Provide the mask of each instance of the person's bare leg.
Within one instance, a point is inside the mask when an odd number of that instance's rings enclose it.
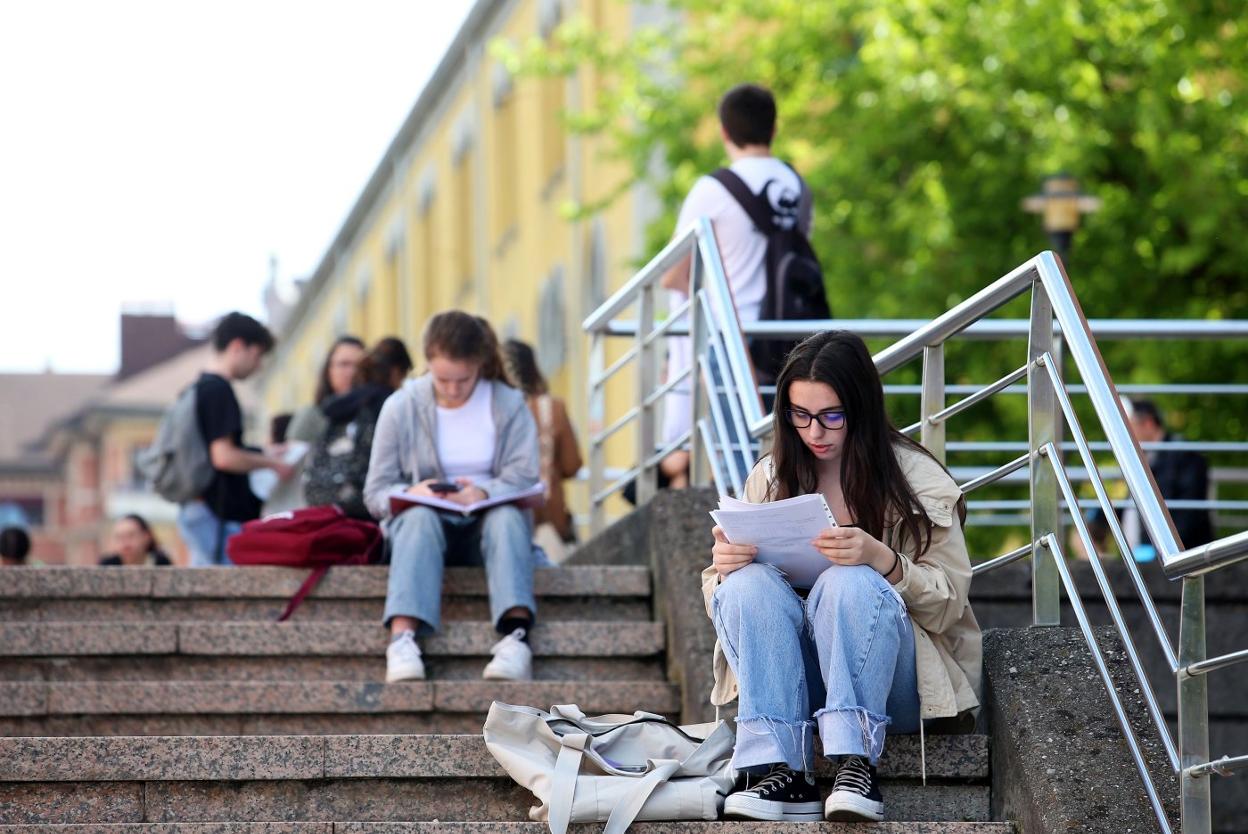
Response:
[[[419,622],[416,618],[403,616],[396,616],[391,619],[390,628],[390,633],[392,637],[408,630],[415,632],[419,630]]]
[[[689,487],[689,478],[690,456],[688,451],[680,450],[671,453],[660,461],[659,468],[662,473],[669,478],[669,489],[684,489]]]

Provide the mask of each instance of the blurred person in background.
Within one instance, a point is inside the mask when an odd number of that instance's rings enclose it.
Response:
[[[0,531],[0,566],[10,567],[25,566],[31,547],[31,540],[25,529],[18,527],[8,527]]]
[[[320,439],[329,424],[320,407],[331,397],[348,393],[354,384],[357,366],[367,353],[363,340],[351,335],[344,335],[336,339],[325,358],[320,373],[313,403],[298,409],[292,417],[286,432],[286,439],[314,443]]]
[[[142,517],[136,514],[131,514],[123,517],[115,523],[112,532],[112,553],[99,559],[99,566],[170,566],[172,562],[159,546],[156,538],[148,522]]]
[[[524,393],[529,408],[537,424],[542,482],[546,485],[545,505],[535,510],[535,540],[556,563],[562,561],[568,544],[574,543],[576,538],[572,515],[567,509],[563,485],[564,480],[574,477],[583,464],[573,427],[569,420],[565,403],[550,394],[547,382],[540,370],[531,346],[519,340],[509,339],[503,345],[502,352],[505,368],[510,381]]]
[[[178,529],[191,554],[191,566],[202,567],[231,564],[226,555],[225,541],[240,530],[243,523],[260,517],[262,502],[252,489],[249,474],[257,470],[273,469],[279,481],[289,479],[295,470],[276,454],[243,446],[243,415],[232,384],[246,379],[258,371],[264,358],[274,347],[274,337],[264,325],[248,315],[234,312],[222,317],[211,336],[214,353],[209,366],[195,382],[196,418],[200,434],[208,450],[214,476],[200,496],[182,505],[178,517]]]
[[[367,476],[373,438],[378,416],[385,401],[401,385],[414,366],[405,344],[396,337],[382,338],[356,366],[354,386],[346,392],[329,397],[319,406],[328,426],[314,445],[304,466],[303,489],[307,503],[311,505],[337,504],[350,517],[368,520],[372,517],[364,502],[363,489]]]
[[[1144,449],[1145,455],[1162,498],[1166,502],[1184,500],[1199,501],[1208,500],[1208,460],[1198,452],[1167,449]],[[1178,441],[1182,438],[1167,431],[1161,410],[1151,400],[1124,400],[1132,433],[1140,444]],[[1169,512],[1183,548],[1192,548],[1214,540],[1214,530],[1210,512],[1206,509],[1174,509]],[[1128,506],[1117,511],[1124,535],[1138,562],[1152,561],[1156,556],[1155,546],[1150,540],[1134,503],[1130,501]],[[1108,547],[1110,537],[1109,525],[1099,508],[1090,515],[1090,530],[1099,550]]]

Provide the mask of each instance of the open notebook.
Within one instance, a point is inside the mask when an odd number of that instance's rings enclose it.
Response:
[[[526,509],[536,508],[544,503],[545,486],[540,482],[526,489],[514,492],[491,496],[480,501],[465,505],[443,498],[410,494],[403,488],[396,488],[388,494],[391,514],[396,515],[413,506],[420,505],[427,506],[444,511],[463,514],[465,516],[499,505],[515,503]]]
[[[781,571],[794,588],[810,589],[818,576],[832,564],[810,543],[825,530],[837,525],[822,493],[813,493],[782,500],[757,504],[745,502],[726,496],[721,496],[719,509],[710,513],[731,543],[756,545],[759,549],[755,561],[772,565]]]

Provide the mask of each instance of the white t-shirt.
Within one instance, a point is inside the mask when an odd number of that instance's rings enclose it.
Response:
[[[711,219],[725,272],[739,318],[743,322],[758,321],[766,289],[766,237],[756,229],[748,214],[722,184],[712,177],[703,175],[695,184],[686,197],[679,214],[677,230],[683,230],[704,215]],[[765,190],[774,209],[780,216],[796,212],[799,226],[808,235],[812,219],[811,199],[802,199],[801,180],[791,168],[775,157],[745,157],[729,166],[756,195]],[[672,443],[691,426],[689,388],[682,383],[665,398],[662,438],[664,443]],[[691,345],[688,338],[675,337],[668,340],[668,380],[691,365]],[[670,295],[669,307],[674,308],[686,300],[686,293],[674,291]]]
[[[683,203],[676,228],[682,231],[703,215],[711,219],[724,268],[741,321],[757,321],[766,289],[765,255],[768,239],[757,231],[747,213],[721,183],[709,176],[703,176],[696,182]],[[809,233],[811,218],[810,200],[802,200],[801,180],[791,168],[775,157],[746,157],[733,162],[730,168],[756,195],[765,189],[773,208],[778,215],[798,214],[798,222],[803,232]]]
[[[493,477],[493,463],[497,441],[497,431],[492,414],[492,386],[487,380],[479,380],[467,402],[455,409],[437,406],[436,445],[437,454],[445,475],[449,479],[464,477],[478,483]]]

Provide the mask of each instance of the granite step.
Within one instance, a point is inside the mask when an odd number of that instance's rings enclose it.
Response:
[[[385,659],[377,653],[333,656],[247,656],[174,654],[71,656],[4,656],[0,646],[0,681],[289,681],[380,681],[384,677]],[[661,654],[640,657],[572,657],[540,655],[533,660],[534,680],[663,681],[667,677]],[[485,657],[426,656],[426,669],[431,680],[480,680]]]
[[[276,682],[269,681],[63,682],[0,683],[0,736],[214,735],[478,732],[493,700],[525,704],[577,703],[591,713],[630,712],[640,707],[670,716],[680,711],[679,687],[660,681],[578,681],[498,682],[477,680],[411,682],[388,684],[372,681]]]
[[[261,567],[245,568],[189,569],[140,568],[112,570],[92,568],[50,568],[19,572],[0,588],[0,621],[117,621],[270,620],[277,616],[309,571],[298,569]],[[646,620],[650,618],[650,572],[645,568],[628,566],[540,569],[534,574],[540,614],[547,620]],[[380,621],[385,598],[388,568],[384,566],[333,568],[293,616],[296,621]],[[444,615],[447,620],[488,619],[487,591],[484,573],[480,568],[448,568],[444,579]]]
[[[545,823],[529,822],[351,822],[151,823],[72,825],[0,825],[0,834],[545,834],[550,830]],[[909,822],[886,821],[881,823],[823,823],[817,830],[823,834],[1015,834],[1016,828],[1008,822]],[[630,827],[631,834],[793,834],[795,823],[728,821],[710,822],[684,821],[637,823]],[[576,824],[569,828],[570,834],[601,834],[602,824]]]
[[[309,780],[50,782],[0,783],[0,820],[13,824],[226,822],[260,822],[271,820],[339,822],[344,821],[381,822],[459,821],[483,823],[475,831],[499,831],[498,822],[526,822],[534,796],[510,780],[482,778],[455,779],[322,778]],[[885,783],[883,789],[891,820],[987,822],[990,818],[990,787],[986,784]],[[852,831],[880,831],[873,826]],[[720,831],[718,824],[708,831]]]
[[[0,783],[42,782],[47,783],[265,780],[270,781],[330,779],[454,779],[507,778],[478,734],[447,735],[334,735],[219,737],[0,738]],[[966,782],[986,781],[989,773],[988,736],[976,734],[934,735],[926,741],[927,779]],[[879,764],[879,775],[886,780],[917,780],[920,776],[920,738],[916,735],[890,736]],[[817,757],[815,774],[821,778],[834,776],[835,767],[827,758]]]
[[[0,622],[0,664],[14,658],[108,655],[139,656],[162,655],[244,657],[292,657],[383,656],[389,637],[378,625],[349,622],[200,622],[152,623],[46,623]],[[647,657],[663,651],[664,635],[660,622],[541,621],[531,634],[532,649],[538,657]],[[486,657],[499,637],[489,622],[463,621],[444,624],[442,633],[422,640],[422,650],[430,657]]]
[[[452,736],[304,736],[233,738],[0,738],[0,815],[13,823],[240,822],[280,819],[296,821],[524,821],[532,796],[507,778],[489,755],[479,735]],[[931,738],[927,753],[929,785],[917,785],[919,739],[900,735],[890,740],[880,766],[892,819],[987,821],[989,804],[987,740],[981,736],[944,736]],[[826,783],[832,771],[825,763],[819,773]]]

